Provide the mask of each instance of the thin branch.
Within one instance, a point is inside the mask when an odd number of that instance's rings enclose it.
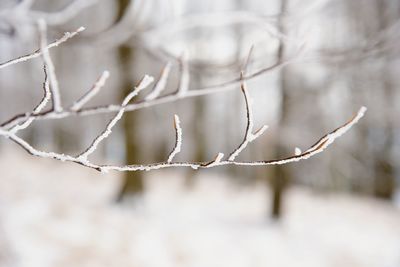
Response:
[[[61,100],[58,81],[56,76],[55,71],[54,65],[51,59],[47,45],[47,27],[46,22],[42,19],[38,20],[38,24],[40,40],[40,49],[42,52],[42,56],[47,70],[48,68],[48,73],[50,85],[51,94],[52,98],[53,109],[56,113],[62,111]]]
[[[77,163],[86,167],[94,169],[99,171],[101,170],[100,166],[91,163],[87,161],[83,161],[77,158],[72,156],[59,153],[51,152],[39,151],[41,150],[36,149],[23,139],[19,137],[15,134],[0,128],[0,135],[4,136],[8,138],[21,147],[31,155],[43,158],[49,158],[58,160],[64,162],[72,162]]]
[[[229,155],[228,160],[230,161],[234,161],[237,156],[247,147],[247,145],[256,139],[264,133],[268,127],[267,125],[262,126],[262,127],[253,134],[253,126],[254,128],[252,109],[252,102],[253,100],[251,99],[246,86],[245,82],[242,82],[241,86],[241,90],[245,99],[246,107],[247,123],[245,135],[243,140],[239,146]]]
[[[158,98],[159,93],[151,100],[144,101],[129,105],[130,100],[153,82],[153,78],[146,75],[134,89],[134,90],[125,97],[121,105],[112,105],[83,109],[82,106],[90,100],[103,86],[108,73],[104,72],[92,89],[80,98],[70,109],[62,110],[61,106],[57,80],[52,62],[50,57],[46,40],[46,23],[40,19],[39,24],[41,45],[40,50],[45,63],[45,70],[48,70],[44,84],[45,96],[32,112],[18,115],[4,123],[0,127],[0,135],[9,139],[20,146],[29,153],[35,156],[76,163],[102,172],[111,170],[122,171],[150,170],[173,167],[209,168],[226,165],[259,166],[285,164],[307,159],[323,151],[338,138],[346,132],[365,115],[366,108],[362,107],[355,116],[343,125],[323,137],[303,153],[299,149],[295,149],[295,155],[284,158],[264,161],[235,161],[236,158],[246,146],[264,133],[268,126],[262,127],[253,134],[253,127],[252,102],[244,81],[255,76],[283,65],[282,61],[270,67],[246,76],[242,74],[239,79],[246,106],[247,125],[243,142],[230,155],[228,159],[224,161],[224,153],[219,153],[212,161],[200,162],[172,162],[175,155],[181,150],[182,142],[182,131],[179,118],[176,114],[174,118],[176,135],[175,145],[166,162],[147,164],[138,164],[121,166],[107,165],[99,165],[89,162],[88,157],[97,149],[98,145],[110,135],[113,128],[126,111],[137,109],[168,102],[183,98],[212,93],[228,89],[211,87],[194,90],[188,90],[189,78],[189,72],[184,55],[181,63],[181,82],[178,90],[174,93]],[[17,136],[16,132],[29,126],[34,119],[55,118],[61,118],[73,115],[82,115],[97,114],[102,112],[117,112],[104,129],[93,141],[88,148],[77,156],[66,155],[59,153],[41,151],[33,147],[23,139]],[[46,112],[41,112],[52,95],[53,99],[53,109]],[[166,80],[168,75],[164,73],[159,80]],[[222,85],[228,87],[235,83],[228,82]],[[32,53],[29,59],[34,57]]]
[[[207,163],[203,164],[202,163],[200,167],[207,168],[216,167],[214,166],[219,166],[221,163],[224,156],[224,153],[218,153],[216,157],[211,161]]]
[[[172,65],[169,61],[164,67],[158,80],[158,81],[154,87],[154,88],[150,94],[149,94],[145,97],[145,101],[150,101],[155,99],[163,92],[166,87],[167,82],[171,69]]]
[[[250,49],[249,50],[248,54],[244,62],[241,74],[241,78],[243,78],[248,71],[249,66],[251,59],[254,49],[254,45],[251,45]]]
[[[145,171],[175,167],[189,167],[194,169],[215,167],[228,165],[249,166],[257,166],[280,165],[307,159],[322,152],[338,138],[346,132],[364,116],[366,108],[362,106],[355,116],[346,123],[323,137],[305,152],[299,155],[286,157],[286,158],[263,161],[252,161],[248,162],[244,161],[241,162],[237,161],[222,160],[224,154],[220,153],[212,162],[165,162],[140,165],[142,164],[120,166],[104,165],[98,165],[91,163],[83,158],[52,152],[45,152],[37,150],[24,140],[12,133],[1,128],[0,129],[0,135],[5,136],[20,146],[32,155],[45,158],[51,158],[62,161],[66,161],[75,163],[103,172],[107,172],[111,170],[120,171],[138,171],[147,170]]]
[[[220,84],[205,87],[197,89],[188,90],[183,96],[177,97],[176,92],[162,96],[150,101],[143,100],[127,105],[125,109],[127,112],[151,107],[176,101],[180,99],[191,98],[206,95],[224,92],[236,88],[234,87],[242,81],[250,80],[264,73],[278,69],[288,64],[293,61],[279,61],[273,65],[251,74],[243,77],[243,79],[239,78]],[[74,116],[87,116],[108,113],[117,112],[121,109],[121,105],[110,104],[112,105],[97,106],[93,107],[83,108],[77,112],[75,112],[68,110],[64,110],[58,113],[50,112],[45,112],[35,115],[39,119],[59,119]],[[1,124],[0,127],[10,127],[19,122],[26,119],[27,115],[23,113],[17,115]]]
[[[42,111],[42,110],[47,104],[51,98],[51,94],[48,77],[46,69],[44,65],[44,69],[45,79],[43,84],[43,88],[44,94],[41,100],[38,105],[34,108],[31,114],[33,115],[37,114]],[[20,130],[27,128],[35,119],[37,117],[30,116],[26,121],[20,124],[15,125],[10,131],[11,133],[15,134]]]
[[[184,97],[187,93],[189,88],[190,78],[188,63],[188,54],[186,50],[185,50],[182,55],[179,61],[180,67],[180,80],[178,89],[176,95],[177,93],[177,97],[180,98]]]
[[[31,53],[17,58],[6,61],[7,62],[0,63],[0,69],[7,67],[11,65],[30,60],[38,57],[42,55],[42,51],[43,50],[39,49]],[[63,36],[59,39],[48,45],[47,44],[47,49],[51,48],[56,47],[61,44],[72,38],[86,29],[83,27],[81,27],[76,30],[72,32],[65,32]]]
[[[100,76],[92,87],[91,89],[90,89],[82,96],[76,101],[74,102],[70,108],[71,111],[77,111],[79,110],[88,102],[95,96],[96,96],[105,84],[110,75],[109,71],[104,71],[101,76]]]
[[[323,137],[306,151],[304,154],[310,152],[314,151],[318,149],[325,148],[335,141],[334,140],[342,135],[346,132],[356,123],[363,117],[365,112],[366,112],[367,108],[363,106],[364,107],[361,107],[357,114],[347,122],[347,123],[331,132],[331,133]]]
[[[298,57],[302,50],[300,49],[297,54],[290,58],[286,59],[281,59],[274,64],[247,75],[222,83],[196,89],[187,90],[187,92],[179,97],[177,95],[177,91],[151,100],[142,100],[126,106],[125,111],[132,111],[159,105],[176,101],[180,99],[190,98],[205,95],[228,91],[234,89],[236,85],[244,81],[250,80],[263,74],[272,71],[277,70],[293,62]],[[56,113],[51,111],[49,112],[44,112],[34,115],[38,119],[60,119],[72,116],[87,116],[114,112],[118,112],[122,107],[119,105],[110,104],[112,105],[97,106],[93,107],[83,108],[78,111],[66,110]],[[22,121],[25,121],[30,114],[22,113],[11,118],[0,124],[0,127],[9,128]]]
[[[138,86],[136,86],[134,90],[125,97],[122,103],[122,108],[110,121],[107,125],[104,131],[94,139],[90,146],[82,153],[76,158],[86,161],[88,156],[94,152],[99,144],[111,134],[112,130],[112,129],[121,118],[125,111],[124,107],[129,103],[131,99],[137,95],[140,91],[144,89],[153,82],[154,78],[146,75],[140,82]]]
[[[176,138],[175,145],[168,157],[167,163],[171,163],[176,154],[177,154],[181,151],[182,141],[182,129],[180,125],[180,120],[178,116],[178,115],[175,114],[174,117],[174,126],[176,133]]]

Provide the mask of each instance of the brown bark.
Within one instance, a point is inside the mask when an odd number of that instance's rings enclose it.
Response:
[[[140,162],[140,152],[136,128],[138,124],[138,116],[136,112],[129,112],[124,114],[122,121],[123,122],[123,126],[125,149],[125,164],[131,164]],[[118,53],[122,74],[122,83],[121,100],[132,90],[132,85],[136,83],[132,79],[133,73],[134,50],[132,47],[125,45],[121,45],[118,49]],[[143,178],[142,172],[124,172],[124,181],[121,189],[117,197],[117,201],[122,201],[127,196],[132,196],[140,194],[144,189]],[[118,0],[119,8],[118,7],[117,23],[123,17],[131,0]]]
[[[286,167],[281,165],[277,165],[273,167],[272,176],[270,180],[272,193],[271,206],[270,216],[274,219],[279,219],[282,215],[283,196],[288,183],[290,179],[290,175]],[[285,68],[280,71],[279,85],[278,85],[281,92],[281,108],[280,112],[279,125],[278,129],[283,129],[287,121],[289,112],[289,106],[288,102],[289,98],[288,91],[287,75],[287,71]],[[281,134],[277,131],[277,144],[275,158],[279,158],[283,156],[285,152],[280,139]],[[285,50],[285,46],[282,41],[279,46],[277,56],[277,60],[281,60],[284,56]],[[281,14],[285,14],[287,7],[287,0],[281,0]],[[285,29],[282,17],[279,22],[279,28],[282,33],[285,33]]]

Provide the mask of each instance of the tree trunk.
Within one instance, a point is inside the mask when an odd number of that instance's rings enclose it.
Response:
[[[282,216],[282,211],[283,195],[290,177],[288,170],[284,166],[280,165],[273,166],[272,176],[270,180],[272,193],[271,206],[270,216],[274,219],[278,219]],[[279,83],[279,87],[281,91],[281,108],[280,113],[279,124],[278,129],[283,129],[286,123],[289,111],[288,97],[287,71],[283,68],[280,73]],[[277,140],[276,153],[275,155],[277,159],[285,155],[284,150],[280,136],[283,136],[277,131]],[[284,56],[285,50],[285,46],[283,42],[280,42],[277,55],[277,60],[281,60]],[[281,0],[281,9],[280,13],[283,14],[285,13],[287,5],[287,0]],[[285,33],[284,23],[282,18],[280,18],[279,25],[280,32]]]
[[[124,134],[123,135],[125,146],[125,164],[132,164],[140,162],[140,150],[137,133],[138,117],[137,112],[126,112],[122,119],[123,130]],[[131,91],[133,86],[135,83],[132,78],[133,74],[134,49],[127,45],[121,45],[118,49],[118,55],[120,63],[122,75],[122,83],[121,100]],[[122,201],[127,196],[134,196],[143,192],[144,187],[142,177],[142,172],[138,171],[133,171],[129,172],[124,172],[124,182],[120,191],[117,197],[117,201]],[[131,0],[118,0],[118,5],[119,3],[117,21],[121,20],[126,11]]]
[[[391,199],[393,195],[395,186],[395,169],[391,161],[391,149],[394,143],[393,124],[392,119],[394,112],[391,112],[393,105],[393,99],[395,99],[394,88],[390,75],[390,59],[386,54],[384,57],[384,63],[381,72],[381,77],[383,84],[383,88],[386,106],[383,116],[384,116],[384,142],[376,155],[378,155],[375,162],[375,169],[374,192],[375,196],[387,199]],[[379,20],[379,28],[382,32],[390,25],[389,20],[391,20],[394,24],[397,20],[397,16],[393,19],[393,17],[388,15],[389,11],[388,1],[379,0],[377,9]]]

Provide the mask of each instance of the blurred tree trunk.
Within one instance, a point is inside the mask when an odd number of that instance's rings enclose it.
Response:
[[[195,142],[194,160],[199,162],[207,160],[206,147],[207,145],[205,132],[203,127],[206,125],[207,118],[206,115],[206,103],[207,99],[204,97],[196,97],[194,100],[194,127],[193,134]],[[194,88],[202,87],[203,79],[201,75],[204,71],[200,69],[191,74],[191,82]],[[185,178],[185,185],[191,188],[194,184],[194,178],[198,171],[189,169],[187,174]]]
[[[122,119],[123,125],[125,148],[125,164],[132,164],[140,161],[140,155],[138,138],[137,134],[138,116],[136,112],[126,112]],[[121,68],[122,85],[121,98],[122,99],[131,91],[136,81],[132,80],[133,72],[132,64],[134,59],[134,49],[128,45],[121,45],[118,49],[118,55]],[[144,188],[142,176],[142,172],[138,171],[131,172],[124,172],[124,182],[116,200],[121,201],[127,196],[132,196],[142,193]],[[117,22],[121,20],[127,10],[130,0],[118,0],[118,11]]]
[[[375,162],[374,194],[378,197],[388,199],[392,198],[395,186],[395,169],[391,161],[391,149],[394,143],[393,126],[392,118],[394,113],[391,112],[393,105],[393,99],[395,99],[395,93],[393,84],[391,80],[390,71],[390,59],[386,53],[383,57],[383,64],[381,70],[382,87],[384,92],[384,102],[386,106],[383,111],[384,133],[382,137],[384,139],[382,144],[374,154],[377,155]],[[390,22],[395,23],[398,19],[399,12],[396,12],[395,16],[390,16],[390,6],[387,0],[377,0],[377,11],[378,15],[379,31],[383,31],[390,26]]]
[[[277,165],[273,167],[272,176],[270,180],[272,193],[271,208],[271,217],[274,219],[279,219],[282,214],[282,209],[283,195],[288,183],[290,175],[286,166],[281,165]],[[284,140],[282,140],[282,135],[279,131],[284,128],[288,119],[289,111],[289,102],[287,73],[287,69],[283,68],[280,73],[278,84],[279,88],[281,92],[281,99],[279,123],[278,129],[276,134],[277,138],[277,143],[276,150],[274,158],[279,158],[285,155],[285,150],[283,146]],[[281,0],[281,8],[280,12],[282,15],[279,21],[279,29],[284,35],[286,31],[284,24],[284,18],[282,17],[286,11],[287,7],[287,0]],[[284,56],[285,52],[285,45],[283,41],[281,41],[278,50],[277,56],[277,60],[281,60]]]

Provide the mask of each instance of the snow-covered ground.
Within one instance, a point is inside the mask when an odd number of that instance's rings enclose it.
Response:
[[[0,155],[0,266],[43,267],[84,267],[121,266],[150,267],[188,266],[199,267],[257,267],[304,267],[336,266],[341,267],[400,267],[400,209],[389,204],[368,198],[331,194],[317,194],[303,188],[292,188],[287,194],[284,220],[280,224],[268,220],[269,192],[263,184],[243,187],[230,182],[229,178],[209,172],[200,172],[192,188],[188,189],[179,171],[160,171],[149,173],[146,179],[147,191],[143,199],[134,205],[115,205],[113,200],[121,180],[117,172],[104,175],[71,164],[33,158],[14,148],[2,147]]]

